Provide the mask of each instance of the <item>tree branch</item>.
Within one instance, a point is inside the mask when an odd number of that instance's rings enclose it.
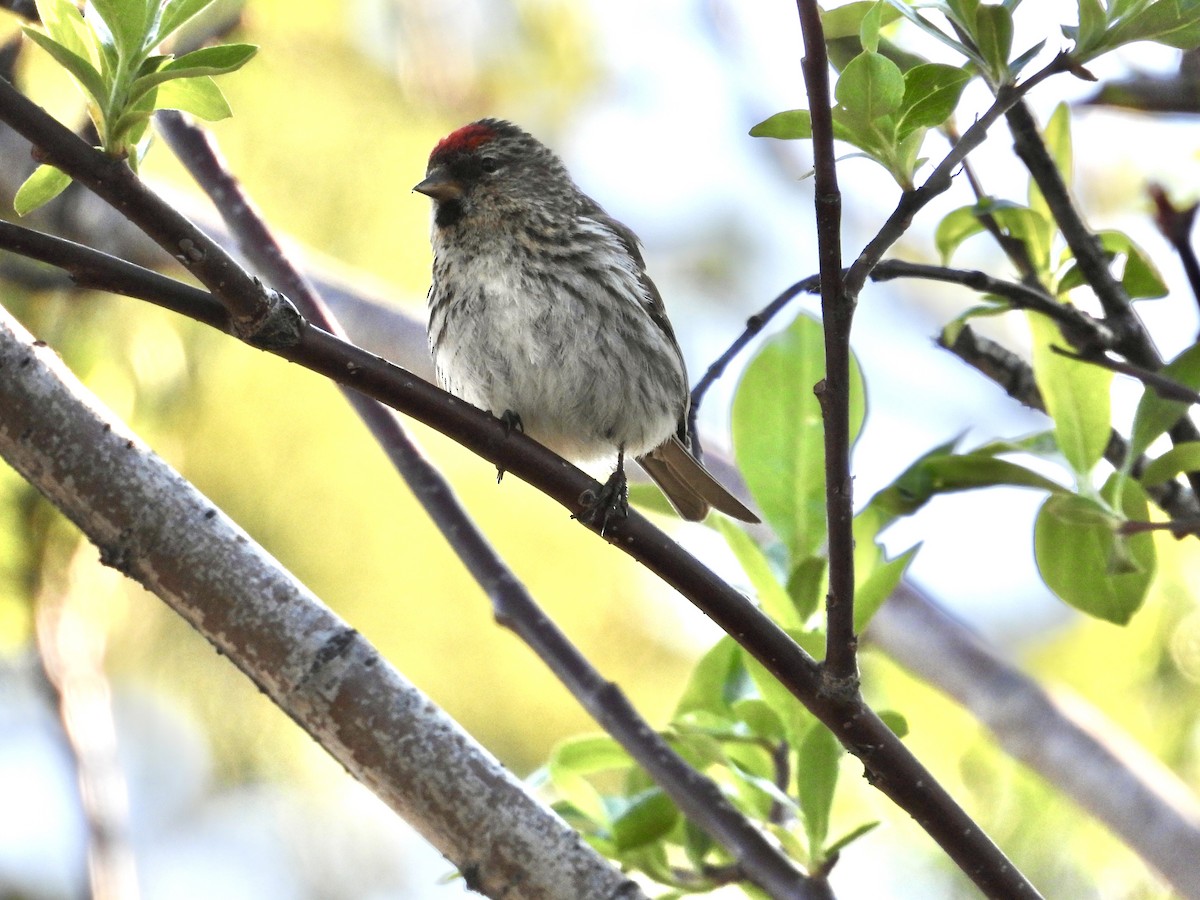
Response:
[[[525,641],[602,727],[636,760],[694,824],[718,842],[737,860],[743,876],[775,898],[815,898],[809,879],[726,799],[714,782],[692,768],[640,715],[617,686],[605,680],[543,610],[475,525],[440,472],[429,462],[404,429],[396,413],[377,401],[344,387],[344,392],[419,502],[491,602],[496,620]],[[310,323],[344,340],[344,334],[310,283],[292,265],[243,190],[224,165],[209,137],[174,112],[159,112],[156,119],[169,144],[213,201],[259,273],[290,297]]]
[[[857,294],[846,290],[842,268],[841,227],[841,193],[838,185],[833,141],[829,65],[820,10],[815,0],[797,0],[804,45],[803,69],[811,119],[815,175],[815,204],[825,356],[825,377],[814,389],[820,403],[824,425],[825,487],[828,533],[828,592],[826,598],[826,654],[823,666],[827,690],[853,698],[858,692],[857,638],[854,631],[854,587],[853,484],[850,468],[850,337]]]
[[[492,897],[645,899],[641,891],[589,848],[575,832],[528,795],[524,786],[379,656],[372,647],[140,441],[76,380],[57,357],[0,309],[0,430],[0,455],[68,516],[100,549],[101,559],[157,594],[235,664],[337,760],[413,825],[457,866],[471,887]]]

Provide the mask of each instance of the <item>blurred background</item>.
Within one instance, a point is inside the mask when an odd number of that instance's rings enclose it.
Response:
[[[220,81],[236,116],[211,128],[230,164],[266,216],[310,256],[352,280],[364,277],[397,308],[422,319],[429,266],[427,198],[410,193],[437,138],[479,116],[510,117],[560,152],[579,185],[640,235],[695,379],[773,295],[816,270],[808,145],[750,139],[748,129],[771,113],[804,105],[799,28],[793,3],[720,0],[251,0],[234,37],[262,46],[249,67]],[[98,564],[96,551],[9,469],[0,467],[0,898],[75,898],[85,891],[85,830],[68,743],[35,649],[35,637],[67,659],[103,667],[114,713],[115,783],[126,788],[136,869],[142,897],[435,899],[466,894],[450,866],[329,758],[159,601]],[[520,776],[536,770],[557,740],[595,727],[522,644],[494,623],[487,604],[335,389],[317,377],[139,302],[109,296],[6,293],[6,304],[145,439]],[[1054,690],[1090,701],[1192,786],[1200,785],[1200,618],[1189,590],[1200,582],[1195,551],[1164,541],[1160,577],[1146,608],[1124,630],[1077,616],[1047,593],[1033,567],[1030,530],[1040,495],[997,489],[939,499],[886,536],[894,552],[923,541],[911,579]],[[412,426],[504,557],[561,626],[654,723],[670,714],[692,663],[717,635],[693,608],[606,544],[567,524],[562,509],[439,436]],[[1142,863],[1041,780],[997,751],[974,719],[870,649],[863,666],[869,697],[909,718],[909,745],[1050,897],[1140,898],[1166,896]],[[924,451],[960,433],[968,445],[1043,429],[1046,423],[931,343],[940,326],[974,301],[956,289],[892,284],[868,287],[858,311],[855,346],[866,375],[869,416],[854,459],[860,505]],[[1177,290],[1142,310],[1168,358],[1193,341],[1198,319],[1175,259],[1151,223],[1144,187],[1153,178],[1181,202],[1198,194],[1195,122],[1080,107],[1075,118],[1077,195],[1094,227],[1120,227],[1135,237]],[[973,897],[924,835],[864,784],[851,760],[840,799],[847,822],[878,816],[885,825],[849,849],[833,873],[840,897]],[[848,259],[873,233],[900,195],[884,170],[855,157],[840,166]],[[19,61],[23,87],[67,122],[79,122],[79,105],[68,79],[32,48]],[[977,170],[994,195],[1023,201],[1026,184],[1001,127],[977,156]],[[1055,23],[1071,21],[1073,3],[1042,2],[1018,14],[1017,51],[1048,37],[1047,54],[1066,44]],[[942,213],[973,200],[962,183],[922,215],[895,255],[931,262],[932,230]],[[1094,66],[1101,78],[1174,69],[1177,53],[1133,47]],[[725,444],[735,370],[710,394],[700,420],[709,447]],[[1043,121],[1057,101],[1080,102],[1094,88],[1060,75],[1030,97]],[[671,520],[664,526],[737,579],[713,532]],[[147,178],[198,197],[163,145],[145,163]],[[982,237],[964,245],[955,263],[1010,274]],[[988,332],[1018,350],[1028,343],[1022,320],[1007,316]],[[1130,411],[1137,386],[1117,385],[1119,409]],[[973,84],[966,108],[984,109],[987,97]],[[923,153],[937,160],[946,147],[933,134]]]

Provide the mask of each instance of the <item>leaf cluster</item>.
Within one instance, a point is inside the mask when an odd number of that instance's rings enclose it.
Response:
[[[87,111],[99,135],[100,147],[112,157],[126,159],[135,170],[149,145],[148,122],[155,109],[180,109],[208,121],[223,119],[232,113],[213,76],[236,71],[251,59],[258,48],[247,44],[226,44],[206,47],[178,56],[159,52],[159,46],[216,0],[95,0],[82,12],[69,0],[37,0],[41,27],[28,26],[23,29],[28,38],[48,52],[76,81],[84,95]],[[42,165],[23,184],[13,205],[22,216],[58,195],[71,182],[69,176],[52,166]]]

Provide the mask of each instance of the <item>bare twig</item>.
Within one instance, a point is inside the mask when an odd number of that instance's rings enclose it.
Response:
[[[1146,370],[1133,364],[1114,359],[1102,353],[1078,353],[1053,345],[1049,349],[1058,355],[1081,362],[1092,364],[1116,373],[1132,377],[1146,385],[1162,398],[1190,404],[1200,403],[1200,394],[1180,382],[1156,372]]]
[[[823,665],[827,691],[852,697],[858,693],[857,639],[854,630],[853,484],[850,469],[850,337],[857,292],[847,291],[842,272],[841,223],[841,196],[838,184],[833,139],[829,66],[820,10],[815,0],[797,0],[804,45],[803,69],[812,126],[815,179],[815,204],[825,352],[825,376],[814,389],[821,406],[824,427],[826,508],[828,544],[828,592],[826,598],[826,655]]]
[[[1190,235],[1195,222],[1198,206],[1194,203],[1182,209],[1175,206],[1167,195],[1165,189],[1161,185],[1153,184],[1147,189],[1155,208],[1155,222],[1160,231],[1176,252],[1184,269],[1195,300],[1200,304],[1200,261],[1192,244]]]

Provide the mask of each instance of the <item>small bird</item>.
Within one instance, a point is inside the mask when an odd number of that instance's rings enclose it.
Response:
[[[616,468],[598,496],[585,498],[590,508],[583,518],[603,530],[611,517],[628,511],[624,456],[634,456],[684,520],[701,521],[712,507],[747,523],[760,521],[691,455],[686,423],[690,394],[683,358],[658,290],[647,275],[636,235],[575,186],[560,158],[536,139],[509,122],[488,118],[463,126],[439,142],[431,153],[425,178],[413,188],[434,200],[432,234],[433,260],[428,332],[438,383],[442,388],[498,417],[569,460],[582,464],[616,456]]]

